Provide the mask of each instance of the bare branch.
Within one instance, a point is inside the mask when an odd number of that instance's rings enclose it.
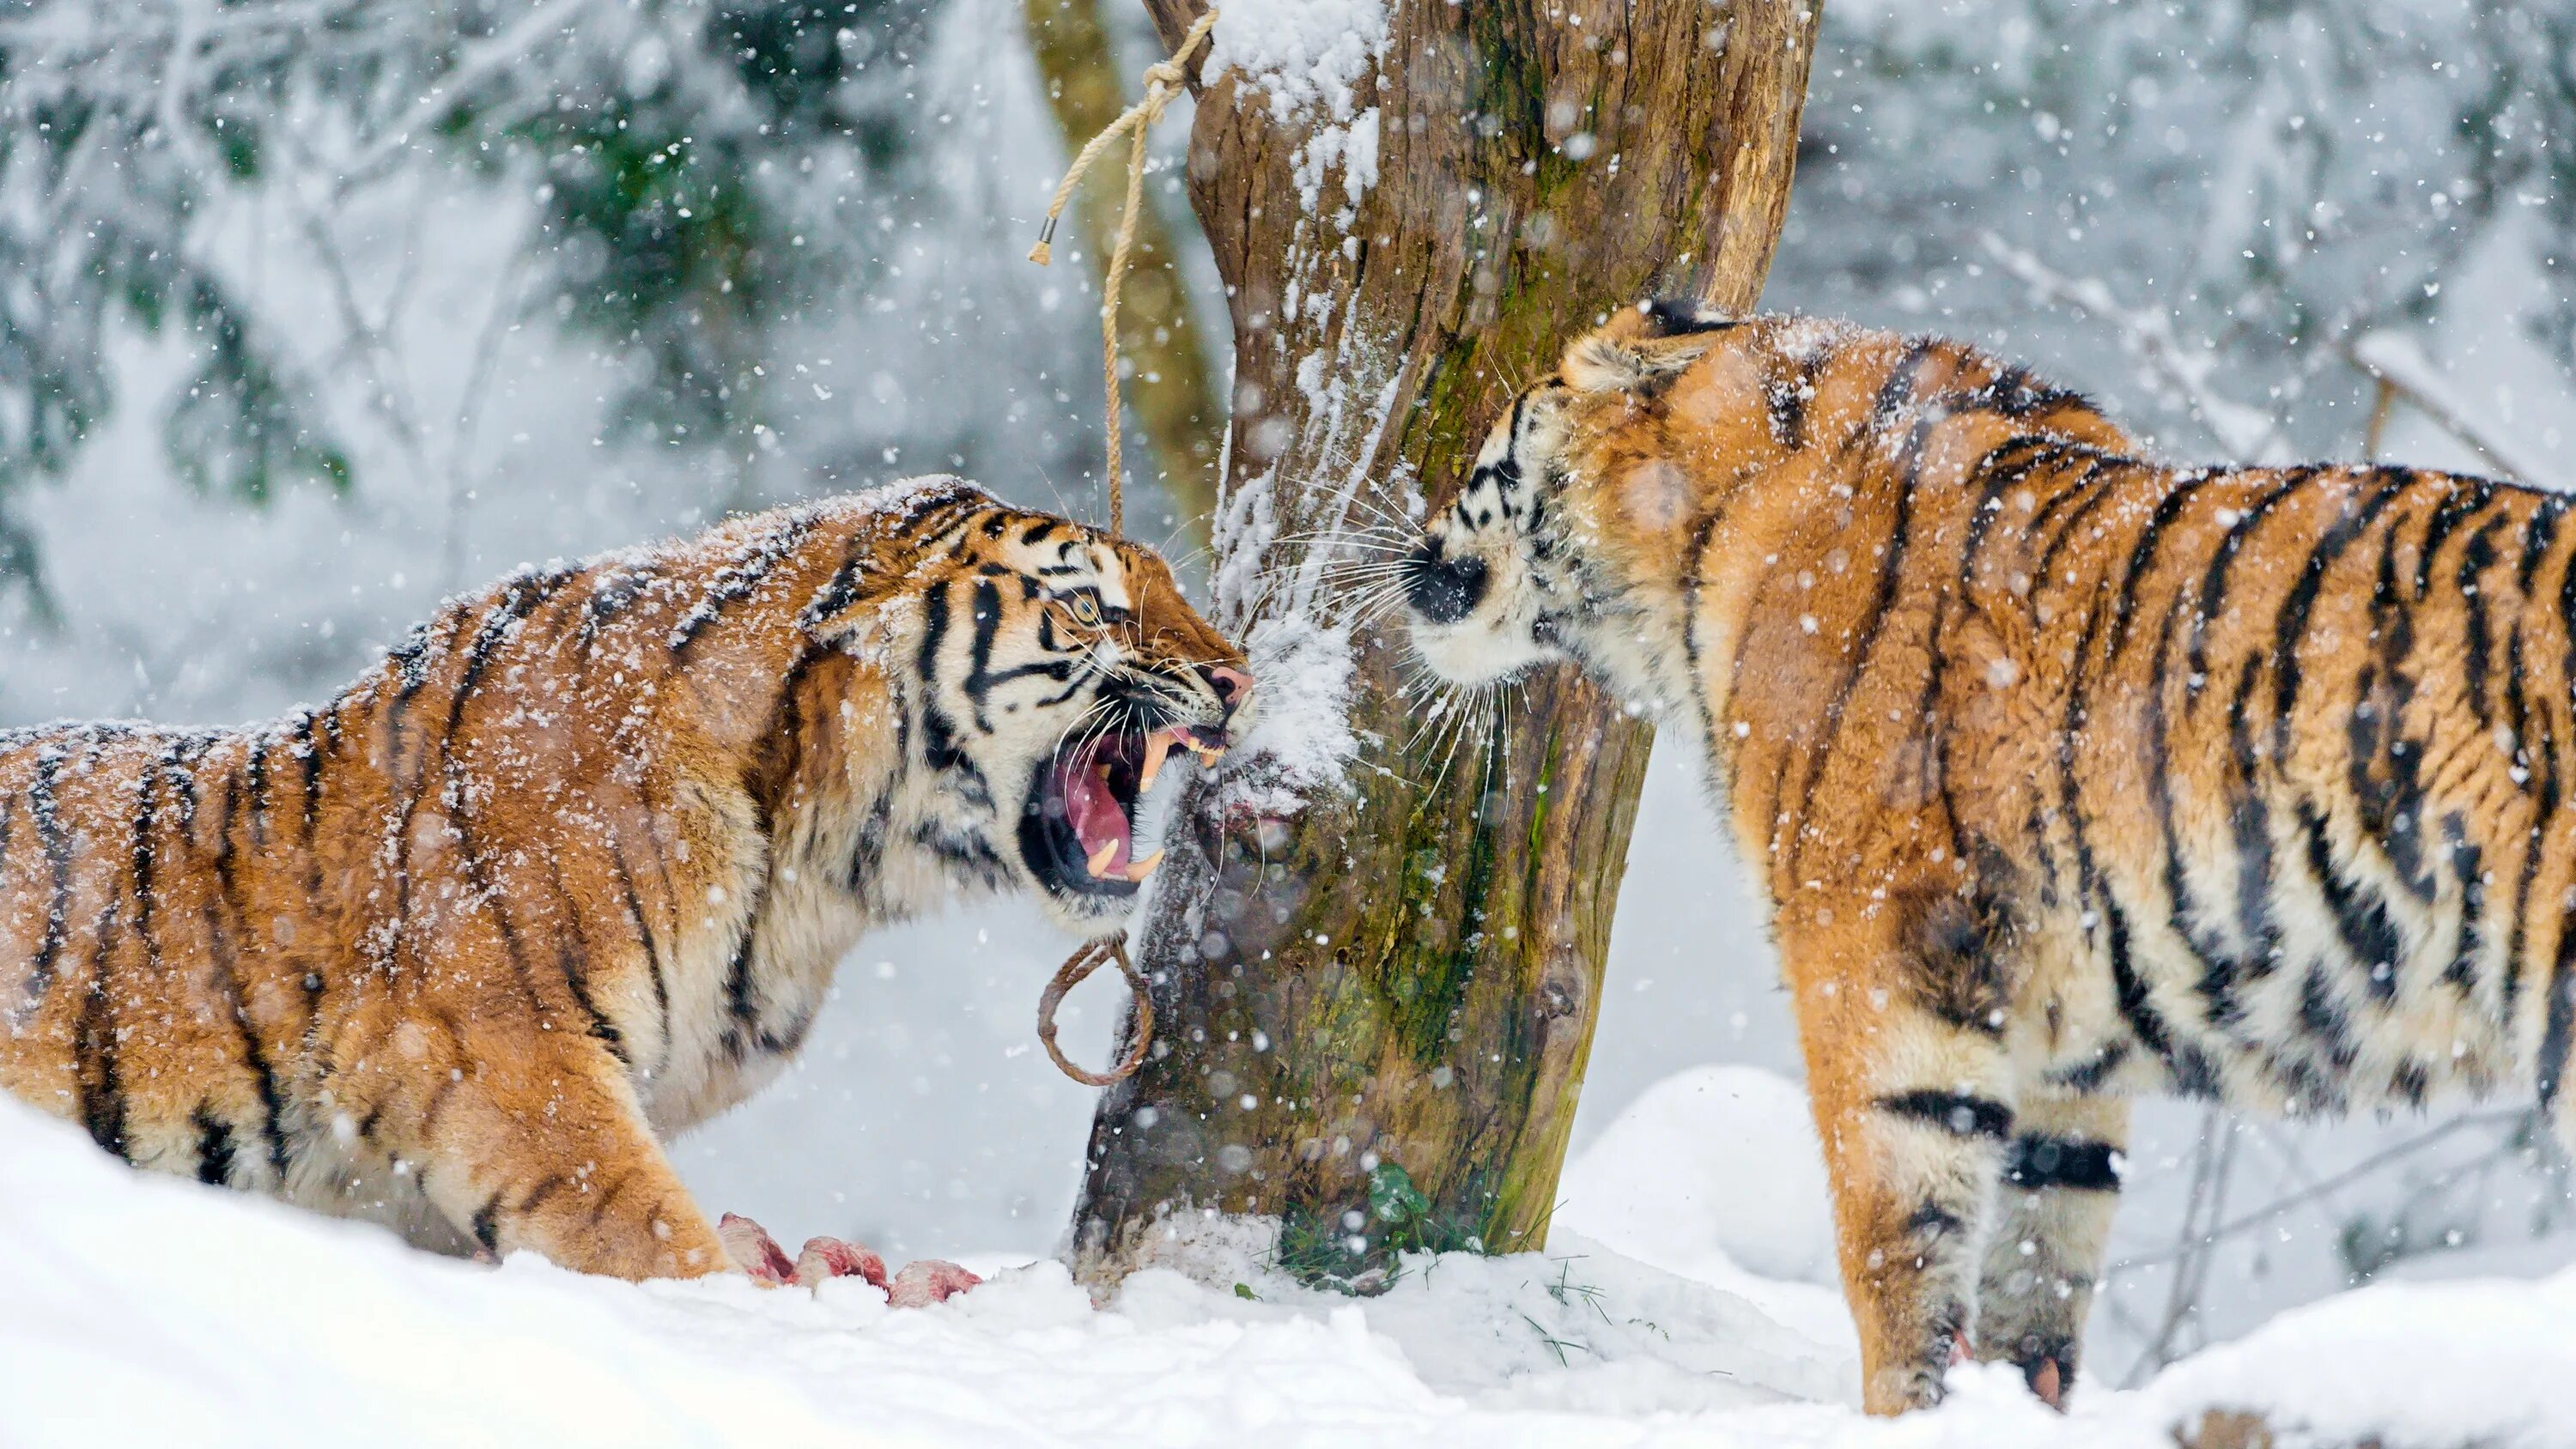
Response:
[[[2359,1163],[2297,1192],[2289,1193],[2202,1234],[2204,1240],[2215,1241],[2231,1238],[2309,1205],[2392,1164],[2470,1129],[2512,1124],[2528,1114],[2521,1108],[2463,1115],[2370,1156]],[[2132,1256],[2109,1265],[2104,1271],[2105,1277],[2177,1261],[2189,1251],[2185,1245]]]
[[[1204,0],[1144,0],[1144,7],[1167,54],[1178,47],[1208,7]],[[1200,50],[1183,67],[1194,96],[1204,90],[1202,71],[1207,51]]]
[[[1983,236],[1983,248],[2008,274],[2028,284],[2041,299],[2077,308],[2113,326],[2127,351],[2145,368],[2149,382],[2184,404],[2231,457],[2252,462],[2281,462],[2284,437],[2278,419],[2260,410],[2225,398],[2209,382],[2221,359],[2214,349],[2186,344],[2176,334],[2170,316],[2161,309],[2126,307],[2099,279],[2071,279],[2028,251],[2013,247],[1991,231]]]
[[[2392,391],[2443,431],[2478,454],[2508,480],[2564,490],[2549,467],[2519,455],[2517,448],[2470,420],[2467,407],[2410,337],[2394,332],[2377,331],[2360,334],[2345,345],[2344,354],[2353,365],[2376,380],[2384,395]],[[2374,434],[2384,429],[2384,420],[2375,408],[2373,419]]]
[[[463,48],[455,64],[402,116],[377,133],[375,139],[353,155],[338,162],[334,191],[341,196],[374,178],[409,149],[417,135],[432,128],[478,86],[522,64],[530,54],[549,39],[567,33],[580,12],[590,7],[591,0],[556,0],[481,43]]]

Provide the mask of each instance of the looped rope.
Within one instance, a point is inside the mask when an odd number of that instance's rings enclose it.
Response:
[[[1107,421],[1106,456],[1110,532],[1123,531],[1121,389],[1118,373],[1117,316],[1124,275],[1140,212],[1148,133],[1187,82],[1183,64],[1211,30],[1220,13],[1213,7],[1197,20],[1169,58],[1145,69],[1143,95],[1082,148],[1063,177],[1047,211],[1040,238],[1027,257],[1042,267],[1050,262],[1055,227],[1078,182],[1099,155],[1122,131],[1131,135],[1127,182],[1120,222],[1105,274],[1101,312]]]
[[[1069,1077],[1088,1086],[1106,1087],[1124,1079],[1139,1069],[1151,1044],[1154,1018],[1146,981],[1129,956],[1120,937],[1087,943],[1061,966],[1042,995],[1038,1012],[1038,1036],[1051,1059]],[[1105,1074],[1094,1074],[1072,1063],[1058,1047],[1055,1012],[1070,989],[1114,959],[1132,992],[1136,1013],[1127,1055]]]

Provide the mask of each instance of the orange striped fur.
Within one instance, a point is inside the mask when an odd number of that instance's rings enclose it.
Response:
[[[1730,320],[1659,305],[1627,311],[1568,350],[1560,372],[1523,394],[1427,529],[1411,583],[1417,647],[1443,675],[1470,681],[1565,657],[1706,739],[1712,788],[1768,898],[1834,1193],[1842,1276],[1861,1337],[1868,1408],[1883,1413],[1934,1401],[1956,1345],[2017,1365],[2052,1400],[2070,1383],[2120,1174],[2128,1098],[2157,1090],[2298,1116],[2421,1104],[2438,1094],[2532,1089],[2573,1139],[2564,1093],[2576,960],[2576,535],[2564,496],[2386,466],[2174,469],[2156,463],[2084,401],[1958,344],[1786,318]]]
[[[1065,868],[1057,765],[1126,769],[1118,803],[1133,810],[1135,746],[1155,732],[1220,749],[1249,692],[1241,655],[1191,610],[1154,554],[1053,517],[1011,509],[958,480],[933,479],[736,520],[693,540],[528,571],[447,607],[329,705],[238,733],[87,724],[19,731],[0,740],[0,1084],[136,1163],[390,1224],[426,1247],[536,1250],[567,1267],[630,1277],[704,1274],[729,1266],[712,1225],[676,1179],[657,1142],[756,1091],[799,1048],[845,951],[862,931],[976,892],[1035,890],[1068,928],[1092,936],[1123,921],[1136,886]]]

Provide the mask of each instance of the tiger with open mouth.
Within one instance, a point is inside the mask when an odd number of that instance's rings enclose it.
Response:
[[[980,892],[1033,892],[1065,928],[1090,937],[1121,925],[1160,855],[1137,850],[1136,808],[1175,751],[1212,759],[1247,728],[1253,687],[1241,653],[1190,608],[1153,552],[1059,518],[1009,507],[961,480],[933,478],[738,519],[694,539],[525,571],[447,606],[336,700],[258,729],[201,733],[122,725],[52,725],[0,737],[0,1088],[74,1122],[126,1161],[391,1225],[420,1245],[452,1252],[534,1250],[568,1268],[627,1277],[702,1275],[731,1267],[723,1240],[674,1175],[658,1141],[730,1107],[773,1077],[805,1040],[842,957],[862,932]],[[756,1274],[785,1275],[757,1230],[736,1237]],[[834,1272],[863,1257],[823,1241]]]

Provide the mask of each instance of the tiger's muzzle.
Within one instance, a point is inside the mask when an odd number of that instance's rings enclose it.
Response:
[[[1025,861],[1047,889],[1063,897],[1120,901],[1133,896],[1161,862],[1161,849],[1139,856],[1135,834],[1137,809],[1177,751],[1210,766],[1241,737],[1248,724],[1254,689],[1250,675],[1227,666],[1203,666],[1189,682],[1150,672],[1125,675],[1112,689],[1123,696],[1124,726],[1064,743],[1037,771],[1021,816],[1020,843]]]

